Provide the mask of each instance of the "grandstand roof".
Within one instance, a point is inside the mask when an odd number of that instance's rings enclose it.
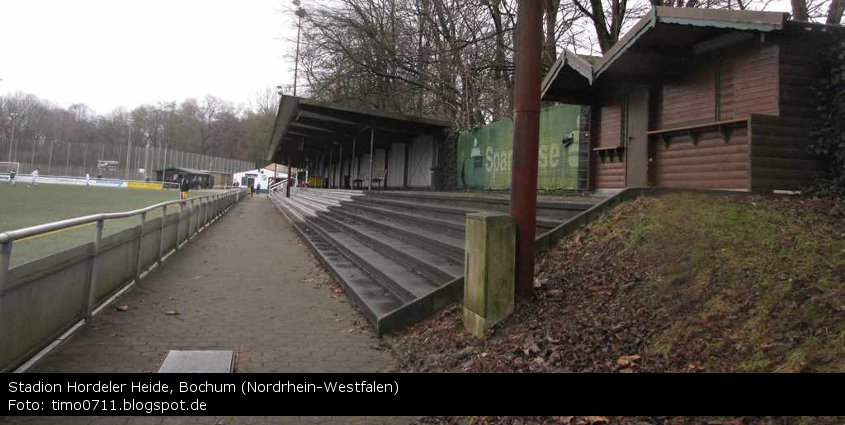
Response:
[[[295,166],[301,166],[308,153],[327,151],[341,145],[350,147],[344,149],[349,152],[354,143],[357,139],[356,152],[369,145],[371,135],[370,131],[374,132],[375,146],[383,147],[395,142],[407,140],[411,137],[441,131],[452,126],[449,122],[425,117],[408,115],[364,108],[358,108],[289,96],[282,96],[267,154],[266,160],[286,164],[289,158]]]

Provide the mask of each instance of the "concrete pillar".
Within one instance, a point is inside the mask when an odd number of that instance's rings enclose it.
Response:
[[[514,311],[516,228],[514,218],[504,213],[491,213],[483,212],[467,214],[466,218],[465,263],[465,281],[463,315],[463,321],[466,329],[477,337],[483,337],[485,330],[506,318]]]

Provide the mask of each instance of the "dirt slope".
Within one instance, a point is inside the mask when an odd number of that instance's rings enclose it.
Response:
[[[514,316],[492,330],[486,340],[477,340],[463,332],[458,305],[399,335],[398,345],[408,371],[575,371],[579,372],[712,371],[845,372],[845,202],[795,197],[734,196],[695,194],[671,194],[658,197],[645,197],[622,205],[565,240],[537,261],[537,282],[542,285],[529,300],[519,300]]]

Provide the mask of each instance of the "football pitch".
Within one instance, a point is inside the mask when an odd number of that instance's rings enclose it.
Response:
[[[178,199],[178,191],[95,187],[43,184],[36,187],[28,187],[23,181],[14,186],[0,183],[0,232],[98,213],[127,211],[141,208],[158,203]],[[95,234],[95,226],[93,223],[74,228],[14,241],[11,262],[12,266],[32,261],[92,241]],[[130,218],[106,221],[103,235],[106,236],[140,224],[140,216]],[[215,191],[190,191],[191,197],[213,193]],[[148,213],[148,219],[161,216],[161,209]]]

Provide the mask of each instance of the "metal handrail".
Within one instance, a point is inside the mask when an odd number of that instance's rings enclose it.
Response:
[[[243,198],[244,189],[233,189],[186,199],[168,201],[129,211],[89,215],[0,233],[0,328],[0,345],[5,335],[26,335],[27,344],[13,347],[10,351],[0,350],[0,370],[4,371],[35,350],[40,350],[53,340],[57,333],[69,329],[81,320],[89,324],[99,302],[108,303],[106,292],[123,290],[131,284],[140,282],[144,272],[161,265],[170,251],[174,252],[223,215]],[[60,255],[61,263],[41,264],[41,271],[26,266],[12,282],[11,258],[15,240],[90,223],[96,223],[88,252],[77,252],[71,261]],[[64,294],[63,290],[50,283],[62,272],[70,278],[67,283],[74,286],[81,284],[85,285],[78,310],[69,315],[51,316],[48,312],[63,300],[43,294]],[[116,234],[121,236],[116,245],[103,237],[106,220],[126,218],[140,216],[140,225]],[[3,321],[2,317],[9,317],[5,308],[13,308],[18,313],[30,318],[44,319],[42,328],[32,330],[25,320]],[[26,284],[39,285],[32,290],[44,296],[24,298],[31,304],[22,303],[20,298],[7,298],[10,292]],[[104,256],[113,249],[121,249],[120,259],[128,258],[128,262],[104,262]],[[160,207],[162,212],[161,220],[148,220],[148,213]],[[168,206],[178,204],[183,208],[168,217]],[[84,262],[87,276],[79,276],[77,265]]]
[[[207,224],[209,207],[216,207],[233,195],[238,200],[242,189],[234,189],[223,192],[181,200],[166,201],[143,208],[124,212],[102,213],[58,221],[0,233],[0,298],[9,289],[10,281],[11,258],[14,241],[20,239],[91,223],[96,223],[92,257],[94,261],[90,272],[89,296],[94,297],[90,289],[96,286],[97,278],[97,263],[99,259],[100,243],[103,236],[104,225],[107,220],[125,218],[141,215],[140,231],[136,242],[138,246],[136,279],[140,278],[141,271],[140,262],[142,257],[141,242],[147,219],[147,212],[162,207],[162,219],[161,223],[162,235],[159,241],[158,258],[156,262],[160,264],[164,256],[164,231],[167,214],[167,206],[176,204],[185,205],[190,202],[187,218],[189,231],[186,239],[191,237],[190,229],[194,206],[198,200],[199,205],[197,213],[205,216],[197,218]],[[90,297],[86,310],[86,320],[90,319],[94,299]],[[182,217],[180,213],[177,223],[177,242],[174,249],[179,249],[178,235]],[[199,231],[197,226],[195,233]]]
[[[270,185],[268,189],[269,192],[273,192],[278,190],[288,183],[290,179],[288,178],[284,178],[286,179],[282,179],[277,182]]]
[[[97,222],[101,220],[105,221],[111,219],[127,218],[145,213],[155,209],[179,203],[184,205],[187,201],[193,201],[201,199],[219,197],[238,193],[241,189],[231,189],[223,193],[199,196],[183,200],[166,201],[143,208],[124,212],[104,213],[97,214],[62,220],[58,221],[0,233],[0,244],[4,244],[16,240],[45,233],[69,228],[85,224]]]

